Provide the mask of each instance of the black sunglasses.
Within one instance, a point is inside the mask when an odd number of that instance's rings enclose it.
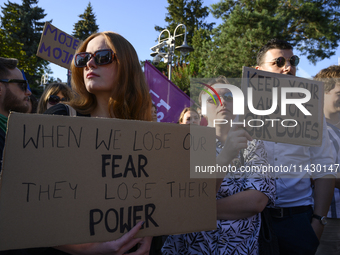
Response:
[[[281,67],[285,66],[286,62],[286,59],[284,57],[281,57],[277,58],[270,62],[275,62],[276,65],[281,68]],[[299,63],[299,57],[295,55],[293,55],[289,60],[291,65],[293,66],[297,66]]]
[[[219,98],[223,98],[225,101],[229,102],[233,101],[233,96],[231,92],[228,92],[223,95],[218,95],[221,97]],[[218,97],[215,93],[213,96],[213,98],[210,97],[207,101],[210,103],[215,103],[216,101],[216,105],[219,101]]]
[[[62,101],[69,101],[65,98],[60,98],[59,96],[55,95],[50,95],[48,99],[48,103],[52,105],[55,105],[61,102]]]
[[[113,61],[115,53],[110,49],[107,49],[103,50],[99,50],[94,52],[94,54],[86,52],[81,52],[76,54],[74,58],[74,63],[76,67],[85,67],[92,57],[94,57],[95,63],[98,65],[105,65],[110,63]]]
[[[18,84],[20,89],[25,92],[27,91],[28,86],[28,82],[27,80],[15,79],[0,79],[0,82],[7,83],[16,83]]]

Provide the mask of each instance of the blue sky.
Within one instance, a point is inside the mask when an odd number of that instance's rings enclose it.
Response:
[[[165,26],[165,16],[167,12],[166,8],[168,5],[167,0],[147,0],[143,1],[135,0],[96,0],[91,2],[99,27],[99,31],[113,31],[120,34],[130,41],[136,50],[140,60],[153,59],[149,56],[151,52],[150,48],[157,44],[156,40],[160,34],[154,30],[154,25]],[[72,34],[74,25],[79,19],[79,15],[84,13],[89,1],[79,0],[59,0],[55,1],[47,0],[39,0],[38,6],[44,9],[47,15],[44,20],[52,20],[53,25],[67,33]],[[301,77],[310,78],[315,75],[318,71],[331,65],[337,65],[340,54],[340,46],[337,50],[336,55],[331,58],[318,62],[315,66],[309,62],[304,56],[300,56],[300,62],[297,75]],[[53,64],[50,65],[53,72],[52,77],[59,78],[65,83],[67,79],[66,74],[66,69]],[[204,0],[204,5],[209,6],[220,1],[218,0]],[[221,21],[209,16],[207,21],[219,24]],[[0,0],[0,5],[3,6],[9,1]],[[11,0],[11,2],[22,3],[22,0]]]

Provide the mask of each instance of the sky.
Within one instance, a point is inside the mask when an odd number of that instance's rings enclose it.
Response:
[[[97,20],[97,24],[99,27],[99,31],[113,31],[119,33],[129,41],[135,48],[140,60],[152,60],[150,47],[157,44],[156,40],[160,34],[153,28],[157,25],[162,27],[166,26],[165,18],[168,4],[167,0],[147,0],[143,1],[137,0],[96,0],[91,2],[92,7]],[[52,25],[65,32],[71,35],[73,32],[74,24],[80,20],[79,15],[83,14],[89,2],[84,0],[59,0],[55,1],[47,0],[38,0],[38,6],[44,9],[46,14],[44,21],[52,20]],[[311,78],[317,74],[320,70],[331,65],[337,65],[340,54],[340,46],[336,52],[335,56],[318,62],[315,66],[309,62],[306,57],[300,55],[300,63],[298,67],[297,76],[307,78]],[[65,82],[67,81],[67,70],[54,64],[50,64],[53,73],[51,76],[58,78]],[[218,20],[210,15],[205,21],[220,24],[222,20]],[[219,2],[219,0],[203,0],[204,6],[210,6],[211,4]],[[21,4],[23,0],[10,0],[12,2]],[[9,1],[0,0],[0,7]],[[182,41],[176,42],[177,45],[182,44]],[[297,52],[293,52],[298,55]]]

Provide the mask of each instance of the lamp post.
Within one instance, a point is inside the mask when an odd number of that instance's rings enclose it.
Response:
[[[168,79],[171,81],[172,64],[172,60],[176,50],[180,51],[183,57],[184,56],[188,53],[194,50],[194,49],[187,44],[186,36],[187,32],[186,26],[184,24],[180,24],[175,28],[174,33],[172,37],[171,34],[169,30],[167,29],[162,30],[158,38],[158,44],[150,48],[153,52],[150,54],[153,58],[153,64],[157,64],[162,60],[160,59],[164,58],[164,63],[169,63]],[[176,35],[176,31],[181,25],[185,28],[183,45],[175,47],[175,38],[184,34]],[[168,34],[168,38],[161,40],[160,39],[163,32],[167,32]],[[168,48],[168,52],[165,52],[162,48],[167,46]]]
[[[41,78],[41,82],[40,87],[43,87],[43,90],[45,90],[46,85],[48,82],[48,74],[46,73],[42,75]]]

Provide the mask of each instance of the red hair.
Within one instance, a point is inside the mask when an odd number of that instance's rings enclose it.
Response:
[[[131,119],[151,121],[151,98],[148,91],[148,86],[141,68],[136,51],[130,43],[122,36],[113,32],[108,31],[90,35],[80,46],[75,53],[85,52],[88,44],[93,38],[102,35],[105,39],[108,46],[112,49],[115,54],[115,58],[117,69],[117,86],[113,86],[111,96],[108,104],[109,116],[124,119]],[[87,91],[84,83],[83,72],[84,68],[78,68],[74,66],[74,61],[73,59],[71,68],[72,74],[72,89],[79,95],[69,104],[82,114],[89,114],[94,110],[97,105],[97,101],[95,96]]]

